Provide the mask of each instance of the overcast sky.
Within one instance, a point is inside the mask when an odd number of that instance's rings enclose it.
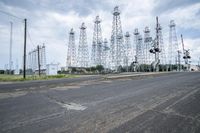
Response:
[[[88,45],[91,46],[92,40],[94,20],[96,15],[99,15],[102,20],[102,30],[103,38],[110,40],[112,23],[112,13],[113,9],[117,4],[121,12],[121,19],[123,34],[127,31],[131,32],[133,42],[133,31],[135,28],[139,28],[140,33],[143,34],[144,27],[148,26],[150,27],[152,36],[155,36],[155,17],[159,15],[159,20],[163,29],[164,43],[167,45],[169,41],[169,22],[171,19],[175,20],[179,46],[181,43],[180,34],[183,34],[186,49],[191,49],[192,63],[197,64],[198,59],[200,56],[200,4],[199,0],[120,0],[122,1],[116,0],[0,0],[0,10],[7,12],[21,18],[27,18],[28,22],[28,29],[27,52],[39,45],[46,44],[47,64],[52,62],[61,64],[61,66],[66,66],[66,61],[68,37],[69,29],[74,28],[76,36],[76,45],[78,45],[79,29],[82,22],[85,22],[87,27]],[[7,15],[0,12],[0,69],[4,68],[5,64],[8,64],[9,54],[10,21],[13,21],[13,61],[15,67],[17,59],[20,67],[22,65],[23,43],[23,24],[22,20]]]

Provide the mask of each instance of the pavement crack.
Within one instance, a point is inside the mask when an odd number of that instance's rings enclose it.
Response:
[[[46,95],[47,97],[48,98],[53,102],[68,110],[75,110],[79,111],[77,110],[82,111],[84,110],[88,107],[84,106],[83,106],[79,104],[70,102],[69,103],[63,102],[65,101],[58,100],[55,98],[49,95]]]
[[[14,129],[25,126],[30,124],[39,123],[46,120],[57,118],[62,116],[65,112],[57,112],[59,113],[54,113],[49,115],[41,116],[34,118],[33,118],[26,120],[11,124],[9,123],[6,123],[8,124],[10,125],[8,126],[6,126],[6,124],[5,122],[5,126],[3,126],[7,128],[4,128],[1,130],[6,131],[13,129]]]
[[[183,115],[183,114],[178,113],[175,111],[168,112],[164,111],[160,111],[153,109],[151,110],[149,111],[151,111],[165,115],[171,116],[175,116],[180,117],[185,119],[189,119],[193,121],[195,120],[199,122],[200,122],[200,120],[195,117]]]
[[[170,108],[182,101],[185,100],[185,99],[199,91],[198,87],[197,89],[194,90],[190,92],[178,100],[176,101],[172,104],[165,108],[165,112],[166,111],[170,110]]]

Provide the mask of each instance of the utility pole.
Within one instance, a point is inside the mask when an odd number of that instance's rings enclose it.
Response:
[[[159,62],[160,64],[159,53],[161,52],[159,44],[160,43],[159,38],[160,40],[159,35],[160,26],[158,21],[158,17],[156,17],[156,37],[153,43],[153,48],[149,50],[151,51],[148,52],[155,54],[155,61],[151,64],[153,64],[153,71],[158,72],[159,70]]]
[[[26,44],[27,30],[27,19],[24,19],[24,25],[25,23],[24,27],[25,25],[24,30],[24,56],[23,59],[24,57],[23,71],[23,77],[25,80],[26,76]]]
[[[10,30],[10,45],[9,58],[9,74],[12,74],[12,35],[13,31],[12,26],[13,28],[13,24],[14,23],[10,22],[11,29]]]
[[[38,67],[39,77],[40,75],[40,48],[38,44],[37,48],[38,54]]]
[[[181,33],[181,38],[183,50],[183,55],[184,53],[183,59],[185,60],[186,70],[189,71],[190,64],[188,63],[190,63],[189,60],[191,58],[190,54],[189,49],[187,51],[184,47],[183,37]]]

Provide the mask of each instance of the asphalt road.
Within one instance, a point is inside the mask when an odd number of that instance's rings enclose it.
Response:
[[[105,80],[92,80],[96,78],[84,79],[77,79],[77,82],[63,81],[62,85],[57,84],[53,86],[49,85],[53,81],[43,82],[37,85],[32,85],[32,83],[28,83],[17,85],[16,89],[14,84],[0,85],[0,132],[33,133],[46,133],[67,132],[71,133],[75,132],[86,133],[102,132],[121,133],[125,132],[142,133],[200,133],[200,73],[196,72],[187,72],[183,73],[176,73],[157,75],[137,78],[117,79],[113,80],[109,79]],[[8,91],[5,90],[7,86]]]

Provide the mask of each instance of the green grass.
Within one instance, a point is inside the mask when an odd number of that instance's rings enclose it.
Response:
[[[0,74],[0,82],[4,82],[15,81],[20,81],[35,80],[47,80],[51,79],[66,78],[75,78],[80,76],[76,75],[64,74],[54,75],[49,75],[51,76],[43,75],[40,76],[36,75],[27,75],[25,80],[23,77],[23,75],[10,75]]]

